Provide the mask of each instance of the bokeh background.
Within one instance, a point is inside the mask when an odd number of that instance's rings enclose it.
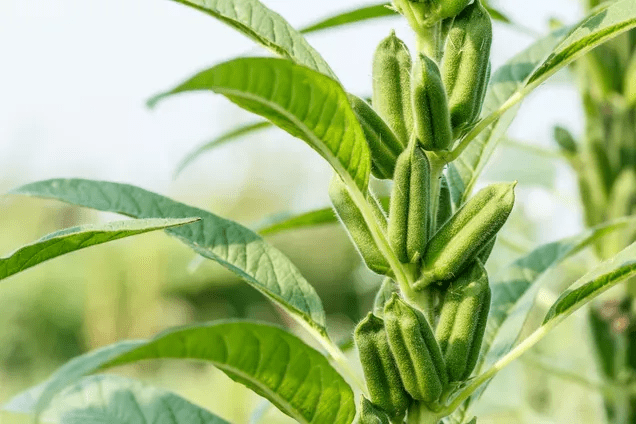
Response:
[[[268,55],[240,34],[203,14],[167,0],[113,0],[106,2],[71,0],[1,0],[0,5],[0,194],[26,182],[57,177],[81,177],[134,184],[252,226],[273,214],[306,211],[328,205],[329,167],[313,150],[279,130],[266,130],[204,155],[175,180],[173,175],[179,161],[197,145],[238,125],[257,120],[222,97],[205,93],[178,96],[151,110],[145,106],[146,99],[202,69],[239,55]],[[286,324],[284,317],[261,295],[215,264],[199,260],[190,250],[159,232],[96,247],[49,262],[2,282],[0,286],[0,402],[47,377],[59,365],[82,352],[126,338],[144,338],[170,326],[228,317],[247,317]],[[519,179],[517,204],[489,266],[495,269],[541,243],[577,233],[583,226],[574,176],[555,152],[551,134],[554,124],[562,124],[578,135],[583,131],[578,94],[564,71],[526,100],[505,142],[498,149],[480,183]],[[547,376],[545,360],[569,370],[594,375],[586,342],[587,332],[582,317],[573,317],[528,356],[497,377],[484,397],[482,422],[598,422],[601,405],[594,391],[563,376]],[[364,269],[344,232],[335,225],[278,235],[269,240],[291,257],[322,297],[335,338],[347,338],[354,324],[368,309],[380,280]],[[249,423],[252,409],[262,401],[209,366],[199,364],[153,363],[119,370],[179,393],[236,423]],[[391,18],[310,35],[309,40],[329,61],[348,91],[363,95],[371,93],[371,56],[378,42],[393,28],[412,46],[409,30],[400,19]],[[116,218],[54,202],[0,195],[0,256],[59,228]],[[497,1],[491,3],[527,28],[523,31],[495,23],[493,70],[548,30],[550,17],[573,24],[583,12],[577,0]],[[262,0],[295,25],[302,26],[334,13],[369,3],[364,1],[323,0],[319,2],[292,0]],[[550,276],[565,283],[578,271],[573,263]],[[262,422],[292,422],[271,409]],[[0,412],[0,423],[21,422],[19,417]],[[542,293],[544,307],[556,293]]]

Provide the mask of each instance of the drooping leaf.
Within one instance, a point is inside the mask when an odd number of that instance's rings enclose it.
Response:
[[[450,181],[452,197],[456,207],[462,204],[468,199],[477,180],[491,156],[498,142],[505,134],[516,114],[517,108],[508,111],[490,126],[484,129],[468,146],[456,160],[449,164],[447,175]],[[485,98],[482,114],[482,118],[496,112],[524,83],[533,71],[559,42],[565,34],[565,30],[560,30],[541,39],[514,57],[496,71],[492,76]]]
[[[332,208],[322,209],[311,211],[295,216],[290,216],[286,215],[270,217],[257,227],[258,233],[262,235],[270,235],[289,230],[307,228],[328,224],[333,224],[339,222]]]
[[[185,219],[145,219],[121,221],[98,225],[91,225],[69,228],[50,234],[31,244],[25,245],[7,256],[0,258],[0,281],[48,260],[85,248],[136,235],[167,228],[175,227],[196,222],[199,218],[187,218]]]
[[[174,174],[174,179],[187,167],[202,154],[242,137],[257,131],[268,128],[272,126],[271,122],[266,121],[243,125],[242,125],[215,138],[201,145],[188,154],[179,164]]]
[[[113,375],[96,375],[84,378],[59,394],[52,402],[47,415],[53,417],[53,421],[60,424],[102,424],[106,423],[129,424],[230,424],[221,418],[175,394],[129,379]]]
[[[258,0],[172,0],[201,11],[222,21],[280,56],[324,74],[335,78],[335,75],[327,63],[322,57],[305,39],[302,34],[295,29],[281,16],[268,8]]]
[[[346,181],[353,180],[362,191],[366,191],[371,167],[369,150],[361,127],[348,101],[345,91],[338,82],[320,73],[286,60],[269,58],[240,58],[219,65],[199,73],[184,83],[152,100],[151,104],[162,98],[179,93],[204,90],[209,90],[223,95],[241,107],[264,117],[291,134],[305,141],[331,164],[338,174]]]
[[[199,360],[211,363],[237,382],[245,385],[270,401],[282,411],[301,423],[319,424],[323,423],[350,424],[355,416],[354,396],[350,387],[322,355],[293,335],[276,326],[240,321],[226,321],[198,325],[165,332],[148,341],[135,341],[119,343],[89,353],[72,360],[59,369],[46,383],[36,408],[38,412],[43,410],[56,393],[85,375],[116,366],[152,359],[178,359]]]
[[[614,2],[609,2],[597,8],[588,16],[566,33],[567,28],[561,29],[540,40],[528,49],[514,58],[494,75],[484,105],[483,119],[466,135],[466,140],[470,140],[477,135],[450,168],[449,174],[455,187],[454,200],[461,203],[468,197],[476,180],[490,157],[497,142],[502,136],[512,120],[519,103],[530,93],[558,71],[594,48],[628,30],[636,27],[636,3],[632,0],[622,0]],[[567,34],[563,39],[561,34]]]
[[[331,16],[301,29],[300,31],[305,34],[342,26],[350,24],[383,17],[395,17],[399,15],[394,9],[390,8],[390,3],[384,2],[379,4],[365,6],[351,10]]]
[[[325,324],[325,317],[321,302],[313,287],[307,282],[296,267],[279,251],[264,241],[261,237],[250,230],[232,221],[224,219],[206,211],[183,204],[162,196],[131,185],[78,179],[56,179],[29,184],[15,189],[12,193],[55,199],[76,205],[138,218],[175,218],[197,216],[201,221],[179,228],[167,229],[168,234],[176,237],[202,256],[215,261],[237,274],[287,311],[303,325],[323,333]]]

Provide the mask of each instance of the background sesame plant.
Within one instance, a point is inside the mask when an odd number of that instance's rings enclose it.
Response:
[[[152,359],[198,360],[211,363],[300,423],[397,423],[475,423],[473,410],[489,381],[575,311],[609,288],[636,274],[635,245],[622,246],[577,281],[551,307],[541,325],[525,338],[518,337],[547,272],[582,249],[633,227],[633,219],[603,220],[581,235],[535,248],[532,252],[489,276],[484,268],[497,234],[512,209],[514,183],[498,184],[474,194],[474,184],[525,97],[554,74],[595,48],[636,26],[636,1],[624,0],[595,6],[582,22],[544,36],[487,77],[489,47],[470,45],[472,37],[488,38],[487,24],[472,30],[472,15],[481,13],[481,4],[463,0],[431,4],[402,0],[351,11],[299,31],[257,0],[179,0],[237,29],[279,57],[239,58],[214,66],[151,100],[151,104],[179,93],[204,90],[217,93],[267,120],[234,130],[186,157],[181,169],[206,150],[273,124],[309,144],[335,170],[330,193],[336,213],[325,209],[278,221],[253,231],[237,223],[134,186],[100,181],[59,179],[36,182],[14,189],[10,194],[49,198],[134,219],[104,226],[61,230],[0,259],[0,280],[44,261],[95,244],[162,228],[204,258],[221,263],[283,310],[304,329],[305,340],[278,326],[245,320],[219,321],[172,329],[149,340],[123,341],[72,359],[40,385],[10,401],[4,408],[56,422],[226,422],[219,417],[173,394],[113,375],[90,375],[117,366]],[[289,259],[260,236],[333,221],[338,214],[370,269],[386,277],[373,311],[356,329],[356,341],[365,377],[329,334],[320,297]],[[395,14],[400,11],[414,31],[413,69],[407,68],[410,88],[397,84],[374,87],[371,105],[344,89],[328,64],[301,34]],[[399,118],[386,112],[381,103],[391,94],[407,100]],[[374,190],[394,178],[390,199],[375,196]],[[513,25],[504,15],[488,7],[490,16]],[[448,324],[444,317],[457,304],[456,320]],[[473,312],[482,318],[477,329],[465,324],[474,320]],[[459,100],[448,82],[456,78]],[[470,113],[459,107],[468,95]],[[479,84],[467,82],[477,69]],[[454,48],[458,65],[449,66]],[[471,56],[456,43],[464,40]],[[489,81],[483,97],[479,85]],[[452,336],[443,336],[447,324]],[[400,133],[395,125],[406,124]],[[471,348],[461,347],[469,339]]]

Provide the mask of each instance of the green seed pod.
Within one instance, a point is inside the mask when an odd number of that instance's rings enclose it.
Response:
[[[578,149],[577,144],[573,136],[568,130],[563,127],[559,126],[554,126],[554,139],[562,150],[567,153],[573,155],[577,153]]]
[[[398,293],[399,289],[395,281],[388,277],[384,279],[384,280],[379,290],[376,294],[374,301],[374,313],[378,316],[383,316],[385,304],[388,302],[394,293]]]
[[[425,150],[433,151],[446,150],[450,147],[452,140],[451,122],[446,94],[439,70],[435,62],[424,55],[420,55],[413,71],[412,82],[412,102],[414,121],[414,135]]]
[[[489,243],[485,245],[483,249],[477,254],[477,258],[481,263],[485,265],[491,254],[494,248],[496,241],[496,236],[492,238],[492,239]]]
[[[440,17],[444,19],[454,17],[460,14],[460,12],[473,0],[442,0],[442,7],[440,13]]]
[[[427,402],[434,402],[438,400],[447,383],[447,378],[444,363],[440,349],[428,322],[421,313],[407,304],[395,293],[386,305],[384,314],[386,333],[390,347],[397,364],[406,391],[416,400]]]
[[[362,215],[353,200],[346,186],[342,180],[338,175],[334,174],[331,180],[329,188],[329,195],[334,206],[335,212],[346,228],[355,246],[356,246],[368,268],[377,273],[383,275],[387,275],[390,271],[390,266],[378,248],[368,227]],[[371,194],[369,194],[372,208],[383,229],[386,229],[386,217],[376,200]]]
[[[361,403],[360,416],[358,424],[391,424],[388,416],[382,410],[378,408],[374,405],[369,400],[364,397],[362,397]]]
[[[463,381],[469,377],[477,362],[485,330],[490,306],[491,294],[486,271],[479,261],[474,261],[472,265],[455,280],[450,285],[445,295],[435,335],[443,355],[448,375],[450,381]]]
[[[442,174],[440,184],[440,191],[438,203],[438,207],[436,221],[436,226],[435,231],[442,227],[453,215],[453,208],[450,188],[447,177]]]
[[[418,262],[425,251],[429,233],[430,175],[430,164],[426,155],[417,143],[412,142],[409,146],[400,156],[397,161],[390,206],[388,229],[388,236],[390,244],[400,261],[404,263]]]
[[[381,41],[375,52],[372,71],[373,87],[373,94],[372,103],[373,107],[389,126],[404,148],[409,142],[413,121],[410,93],[410,80],[412,61],[408,47],[392,31],[388,37]]]
[[[380,179],[392,179],[397,159],[404,148],[390,128],[382,119],[371,107],[368,103],[356,96],[350,94],[348,97],[354,111],[360,123],[370,150],[372,162],[372,172],[374,176]]]
[[[457,211],[453,217],[432,237],[427,246],[427,250],[423,258],[421,278],[413,285],[416,290],[425,287],[433,282],[450,280],[459,275],[488,244],[501,228],[508,218],[514,204],[514,188],[517,183],[499,183],[487,187],[481,190]]]
[[[468,126],[478,117],[481,110],[485,89],[487,85],[490,50],[492,42],[492,24],[488,13],[479,0],[475,0],[472,4],[466,7],[455,19],[447,39],[443,61],[442,71],[443,79],[448,95],[448,100],[452,126],[456,134],[460,132]]]
[[[368,389],[371,401],[389,415],[392,419],[398,420],[402,419],[410,403],[410,399],[404,388],[395,359],[390,349],[383,320],[370,313],[361,321],[355,329],[354,336]]]

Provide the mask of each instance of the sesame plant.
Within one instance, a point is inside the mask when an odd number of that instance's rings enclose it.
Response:
[[[220,263],[273,302],[303,328],[304,339],[277,325],[243,320],[226,320],[170,329],[149,340],[123,341],[72,359],[40,385],[10,401],[4,408],[29,413],[48,421],[67,423],[91,422],[226,423],[222,418],[172,393],[111,374],[93,375],[113,367],[153,359],[197,360],[211,363],[237,382],[245,385],[299,423],[406,423],[410,424],[477,423],[473,410],[491,379],[577,310],[617,283],[636,275],[636,244],[615,252],[576,282],[556,300],[540,325],[525,338],[518,337],[547,272],[571,256],[607,236],[633,228],[634,219],[626,218],[600,223],[580,235],[541,246],[490,276],[485,267],[501,230],[514,206],[516,182],[500,182],[473,193],[474,185],[497,144],[512,121],[522,100],[560,69],[636,25],[636,0],[623,0],[594,7],[582,22],[544,36],[498,69],[491,69],[492,18],[507,21],[505,16],[478,0],[394,1],[353,10],[299,31],[257,0],[177,0],[235,28],[279,57],[241,57],[209,68],[151,100],[151,105],[181,93],[204,90],[217,93],[265,120],[222,135],[213,145],[274,125],[307,143],[333,167],[329,189],[333,209],[314,211],[254,231],[232,221],[131,185],[79,179],[58,179],[36,182],[14,189],[11,194],[47,198],[135,218],[106,225],[64,229],[0,259],[0,280],[49,259],[92,245],[161,228],[205,258]],[[372,309],[353,330],[355,353],[349,356],[330,337],[321,300],[293,263],[260,235],[337,220],[343,224],[367,267],[385,278]],[[416,48],[412,50],[391,31],[379,44],[374,55],[371,100],[347,92],[327,62],[305,39],[303,33],[373,18],[400,14],[410,25]],[[392,185],[390,199],[377,196],[372,187],[375,180],[384,180]],[[210,148],[209,144],[188,156],[181,168]]]

